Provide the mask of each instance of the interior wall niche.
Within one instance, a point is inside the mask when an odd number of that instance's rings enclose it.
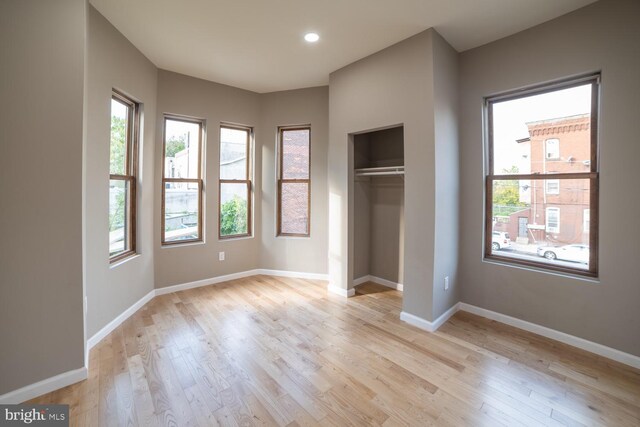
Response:
[[[403,125],[391,128],[354,135],[354,264],[354,280],[370,275],[398,284],[403,283],[404,269],[404,137]]]

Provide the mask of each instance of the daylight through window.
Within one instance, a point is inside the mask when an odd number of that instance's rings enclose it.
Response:
[[[110,159],[109,204],[109,254],[111,263],[136,253],[136,191],[137,151],[139,127],[138,104],[121,94],[114,91],[112,95],[111,104]]]
[[[305,237],[310,235],[310,187],[311,183],[310,176],[310,127],[298,127],[294,128],[279,128],[279,143],[278,154],[279,158],[278,179],[278,206],[277,235],[282,236],[300,236]]]
[[[164,120],[163,162],[161,230],[161,240],[164,245],[198,241],[202,241],[202,162],[201,155],[203,140],[203,121],[178,117],[167,116]]]
[[[488,98],[486,104],[488,127],[488,173],[486,181],[486,203],[485,258],[597,277],[597,219],[598,197],[597,125],[599,76],[590,76],[584,78],[525,91]]]
[[[219,190],[219,235],[220,239],[247,236],[251,235],[251,193],[252,189],[251,178],[251,128],[223,125],[220,129]]]

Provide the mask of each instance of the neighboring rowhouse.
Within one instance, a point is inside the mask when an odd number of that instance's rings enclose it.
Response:
[[[553,244],[589,243],[589,180],[536,180],[520,180],[521,200],[526,193],[530,206],[511,214],[507,222],[499,225],[496,230],[503,229],[509,232],[511,239],[526,243],[536,243],[545,242]],[[590,114],[585,114],[527,123],[529,136],[517,142],[528,145],[525,156],[530,159],[530,170],[532,174],[567,173],[588,171],[590,166]]]

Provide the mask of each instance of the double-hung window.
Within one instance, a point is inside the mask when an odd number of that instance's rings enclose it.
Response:
[[[310,192],[311,188],[310,169],[310,136],[311,130],[309,126],[302,127],[283,127],[279,128],[278,161],[278,192],[277,215],[277,236],[293,236],[306,237],[310,236]]]
[[[202,241],[203,237],[202,214],[202,196],[203,190],[202,167],[202,151],[204,135],[204,124],[201,120],[176,116],[164,116],[163,150],[162,163],[163,173],[162,183],[161,244],[166,245]]]
[[[111,101],[110,163],[109,198],[109,253],[110,261],[114,262],[136,253],[136,204],[137,157],[139,133],[139,105],[119,92],[113,91]]]
[[[251,236],[251,199],[252,185],[251,176],[252,128],[230,125],[222,125],[220,129],[219,182],[219,239]]]
[[[597,127],[598,118],[599,74],[485,98],[488,158],[486,181],[485,220],[485,258],[498,261],[590,276],[597,276],[598,248],[598,192],[599,184]],[[492,245],[492,237],[496,231],[518,237],[507,246]],[[583,249],[578,256],[574,249],[579,246]]]

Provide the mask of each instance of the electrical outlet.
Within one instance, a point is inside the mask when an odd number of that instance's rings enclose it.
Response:
[[[219,261],[224,261],[225,259],[225,252],[219,252]]]
[[[444,279],[444,289],[446,292],[449,288],[449,278],[447,275]]]

